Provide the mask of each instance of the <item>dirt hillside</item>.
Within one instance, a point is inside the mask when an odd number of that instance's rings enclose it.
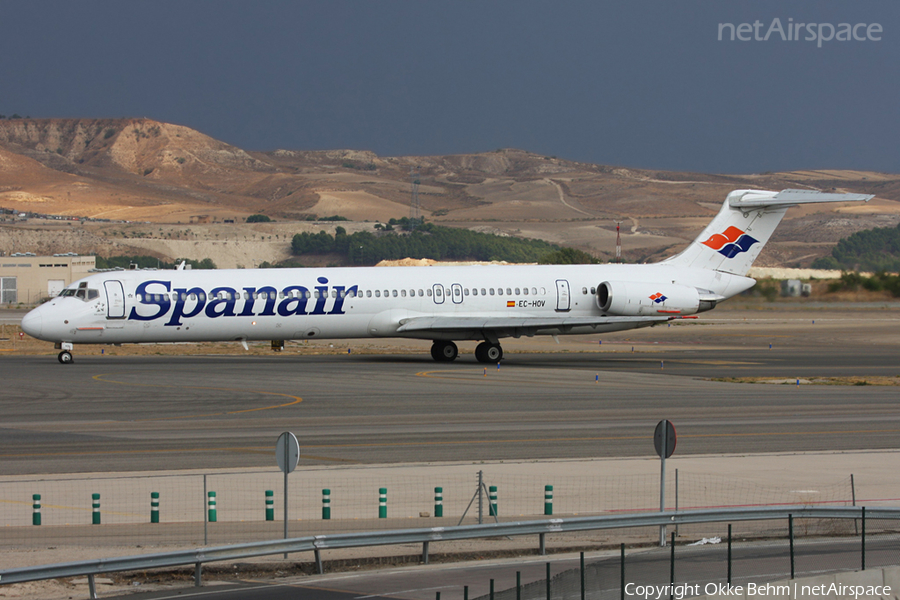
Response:
[[[0,216],[0,252],[113,252],[138,251],[164,257],[212,258],[221,266],[251,265],[287,256],[289,235],[304,230],[333,229],[334,224],[311,221],[318,217],[340,215],[354,222],[347,230],[371,228],[375,222],[411,215],[412,180],[416,180],[420,215],[436,223],[514,236],[533,237],[582,249],[605,259],[614,253],[616,220],[622,222],[624,256],[631,261],[654,260],[678,250],[702,229],[732,189],[751,187],[769,189],[804,188],[878,194],[868,205],[793,208],[760,258],[762,266],[806,266],[844,236],[861,229],[894,225],[900,221],[900,175],[832,170],[736,175],[718,175],[644,170],[582,163],[510,149],[476,154],[422,157],[383,157],[361,150],[247,152],[186,127],[145,119],[0,119],[0,208],[33,217],[23,223],[10,214]],[[278,221],[250,228],[240,223],[259,212]],[[61,224],[38,216],[84,217],[88,220]]]

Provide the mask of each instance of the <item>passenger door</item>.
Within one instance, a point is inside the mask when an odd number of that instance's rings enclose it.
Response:
[[[557,296],[557,303],[556,312],[568,312],[571,308],[570,288],[567,280],[556,280]]]
[[[125,319],[125,299],[124,290],[121,282],[116,280],[104,281],[104,286],[107,297],[107,319]]]

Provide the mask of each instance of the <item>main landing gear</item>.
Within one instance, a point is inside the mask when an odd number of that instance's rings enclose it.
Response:
[[[501,346],[488,341],[484,341],[477,346],[475,350],[475,356],[478,361],[484,363],[499,363],[503,356],[503,352]]]
[[[440,362],[449,362],[455,360],[458,356],[458,348],[453,341],[437,340],[432,343],[431,354],[434,360]]]
[[[455,360],[458,356],[458,348],[454,342],[443,340],[437,340],[432,343],[431,354],[434,360],[440,362],[449,362]],[[475,356],[478,361],[482,363],[497,363],[502,359],[503,353],[501,345],[485,341],[477,346],[475,350]]]

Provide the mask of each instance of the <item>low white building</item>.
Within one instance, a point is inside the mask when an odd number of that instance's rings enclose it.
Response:
[[[32,253],[15,253],[10,255],[0,256],[0,305],[13,305],[18,304],[35,305],[57,295],[65,287],[75,281],[84,277],[95,267],[95,256],[79,256],[71,253],[51,256],[37,256]]]

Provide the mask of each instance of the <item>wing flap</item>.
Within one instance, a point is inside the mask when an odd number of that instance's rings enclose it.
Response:
[[[649,324],[665,322],[671,320],[671,316],[618,317],[472,317],[431,316],[402,319],[396,332],[431,331],[449,332],[463,330],[498,330],[521,329],[533,330],[550,329],[559,329],[577,327],[634,324],[632,323]]]

